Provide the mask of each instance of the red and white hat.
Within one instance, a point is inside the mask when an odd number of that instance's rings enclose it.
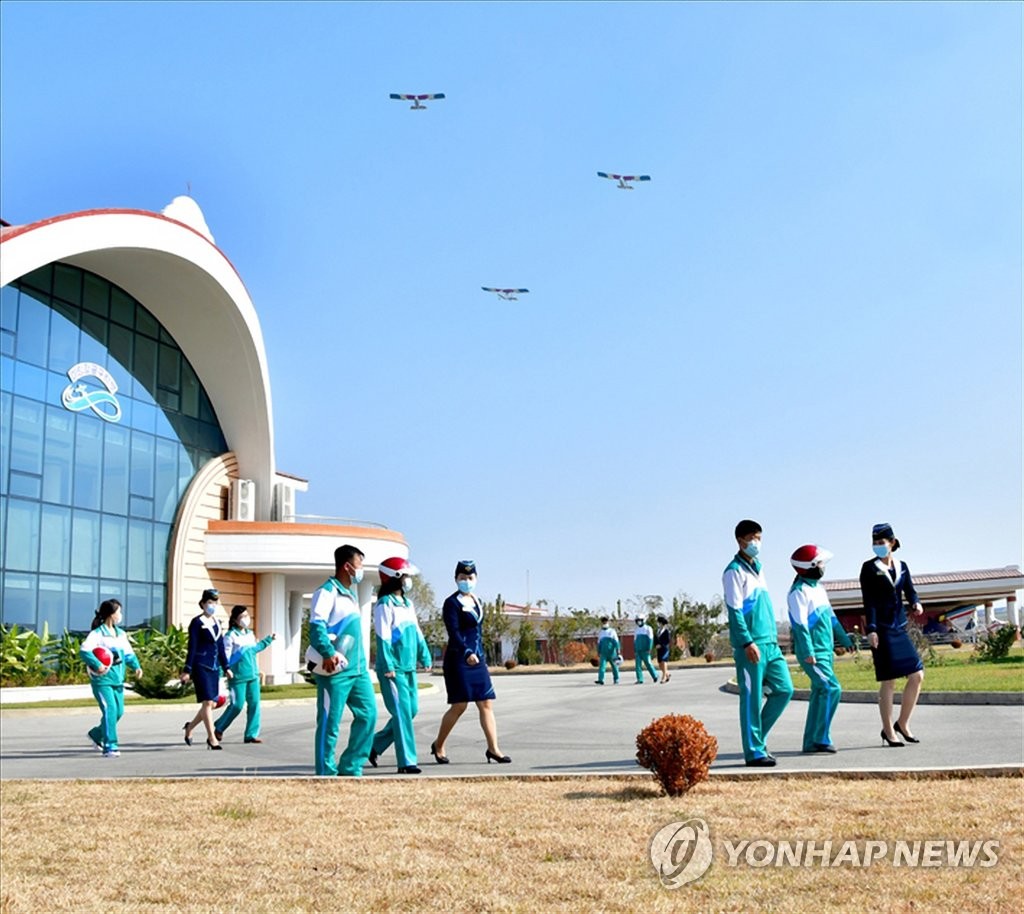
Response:
[[[807,544],[798,548],[791,556],[791,565],[798,571],[807,570],[825,565],[834,556],[831,552],[813,544]]]
[[[406,559],[398,557],[391,557],[380,563],[379,570],[381,575],[392,578],[398,578],[404,576],[414,576],[419,574],[419,569]]]

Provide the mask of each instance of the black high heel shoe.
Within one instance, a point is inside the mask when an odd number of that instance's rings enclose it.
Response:
[[[182,729],[185,731],[184,736],[184,741],[186,745],[191,746],[193,745],[193,741],[189,733],[189,727],[191,722],[187,722]]]
[[[207,737],[206,743],[208,749],[213,750],[222,750],[223,748],[221,744],[213,744]]]
[[[909,735],[901,726],[898,721],[894,725],[895,732],[902,736],[905,741],[909,743],[918,743],[921,741],[917,738]]]
[[[436,742],[431,744],[430,751],[434,758],[437,764],[448,764],[450,760],[447,756],[439,755],[436,750]]]
[[[883,729],[881,732],[881,739],[883,740],[883,744],[887,747],[904,747],[906,744],[898,740],[890,740],[885,734]]]
[[[487,749],[485,754],[488,764],[494,761],[500,764],[503,763],[511,763],[511,759],[508,755],[500,756]]]
[[[378,768],[378,753],[371,749],[368,759],[369,764],[374,768]]]

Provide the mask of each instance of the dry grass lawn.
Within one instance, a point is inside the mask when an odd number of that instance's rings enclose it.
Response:
[[[519,911],[523,912],[670,911],[1019,911],[1024,885],[1024,779],[1011,777],[967,780],[711,779],[680,800],[660,796],[652,781],[634,778],[419,780],[234,780],[61,782],[4,781],[0,786],[1,914],[48,912],[198,912]],[[908,869],[877,861],[870,869],[727,866],[724,839],[791,840],[997,839],[1001,846],[995,867]],[[715,849],[713,865],[700,881],[673,891],[663,888],[647,857],[650,837],[667,824],[695,816],[709,822]]]

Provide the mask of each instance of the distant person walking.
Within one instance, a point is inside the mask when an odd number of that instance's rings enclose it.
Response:
[[[307,667],[312,674],[317,688],[317,707],[314,750],[316,775],[331,775],[361,776],[363,766],[370,756],[376,717],[376,700],[364,651],[358,585],[362,581],[364,553],[355,546],[344,544],[334,551],[335,574],[313,593],[310,613],[309,644],[306,655]],[[353,716],[347,745],[340,757],[335,759],[342,712],[347,705]]]
[[[91,630],[81,644],[79,655],[87,667],[92,691],[101,711],[101,723],[89,731],[89,738],[102,753],[104,758],[115,758],[120,756],[116,725],[124,713],[124,684],[126,667],[131,667],[137,680],[142,674],[139,662],[125,631],[119,627],[123,615],[121,603],[114,598],[102,602],[94,617]]]
[[[418,621],[415,607],[411,598],[413,578],[420,571],[405,558],[394,557],[384,560],[379,567],[381,583],[373,614],[376,641],[375,668],[384,703],[390,715],[389,721],[374,736],[368,762],[375,768],[379,756],[394,742],[399,774],[419,774],[413,721],[418,712],[418,698],[417,665],[430,670],[432,658]]]
[[[836,748],[830,736],[830,726],[841,697],[841,687],[832,667],[836,640],[845,648],[853,650],[853,643],[834,613],[821,580],[827,563],[832,557],[831,553],[811,543],[798,548],[790,557],[796,576],[787,597],[789,619],[793,640],[793,651],[810,681],[810,697],[807,707],[807,717],[803,737],[802,751],[836,753]]]
[[[620,644],[617,632],[611,625],[608,617],[601,617],[601,628],[598,635],[598,656],[599,660],[597,684],[604,685],[606,665],[610,664],[613,678],[613,684],[619,684],[619,666]]]
[[[511,763],[511,758],[502,753],[498,743],[493,704],[496,697],[485,659],[482,635],[483,606],[473,592],[477,583],[477,567],[471,559],[457,562],[455,573],[457,590],[446,599],[441,610],[448,637],[443,660],[443,670],[449,708],[442,718],[436,740],[431,746],[431,752],[438,764],[447,764],[446,740],[471,700],[476,703],[481,727],[487,740],[486,762]]]
[[[216,613],[220,606],[219,592],[215,589],[203,590],[199,603],[202,612],[191,620],[188,631],[188,650],[185,664],[180,679],[184,683],[191,679],[194,683],[196,699],[200,707],[195,717],[184,726],[184,740],[187,745],[192,746],[192,732],[202,722],[207,732],[206,744],[209,749],[220,750],[222,746],[216,736],[213,720],[213,710],[219,695],[221,670],[229,680],[234,676],[227,663],[222,627],[216,617]]]
[[[866,630],[874,664],[876,680],[880,683],[879,708],[882,724],[881,736],[883,745],[897,747],[920,741],[911,733],[910,720],[919,696],[924,676],[924,668],[907,631],[908,622],[904,599],[910,603],[912,613],[920,619],[924,612],[907,566],[892,554],[900,548],[900,542],[894,535],[891,525],[882,522],[872,528],[872,547],[876,557],[864,563],[860,575],[862,598],[867,619]],[[902,697],[898,719],[892,722],[895,679],[907,677]]]
[[[657,649],[657,658],[661,675],[660,682],[665,683],[669,681],[671,677],[668,668],[668,662],[670,657],[671,641],[671,634],[667,618],[660,614],[657,618],[659,629],[656,637]]]
[[[647,623],[645,618],[638,616],[635,621],[637,626],[634,635],[634,651],[635,659],[634,664],[637,684],[643,684],[643,669],[646,668],[654,682],[658,683],[658,676],[651,663],[651,651],[653,644],[653,630]]]
[[[723,573],[723,592],[728,614],[729,630],[738,682],[741,738],[746,766],[773,767],[777,761],[766,748],[767,735],[792,698],[793,687],[788,667],[779,647],[775,614],[759,558],[762,536],[762,527],[753,520],[742,520],[736,527],[734,533],[739,549]],[[769,694],[761,703],[765,687]]]
[[[223,734],[244,708],[247,708],[244,743],[262,743],[260,737],[260,705],[261,691],[257,655],[268,647],[277,636],[273,633],[258,641],[250,629],[251,617],[247,606],[235,604],[231,613],[228,632],[225,637],[225,651],[229,668],[233,673],[229,691],[231,702],[214,725],[217,742],[222,740]]]

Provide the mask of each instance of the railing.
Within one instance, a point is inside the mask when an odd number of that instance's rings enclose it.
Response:
[[[382,523],[349,518],[303,514],[286,514],[282,516],[282,522],[297,523],[296,522],[329,525],[364,527],[388,530],[388,526]]]

